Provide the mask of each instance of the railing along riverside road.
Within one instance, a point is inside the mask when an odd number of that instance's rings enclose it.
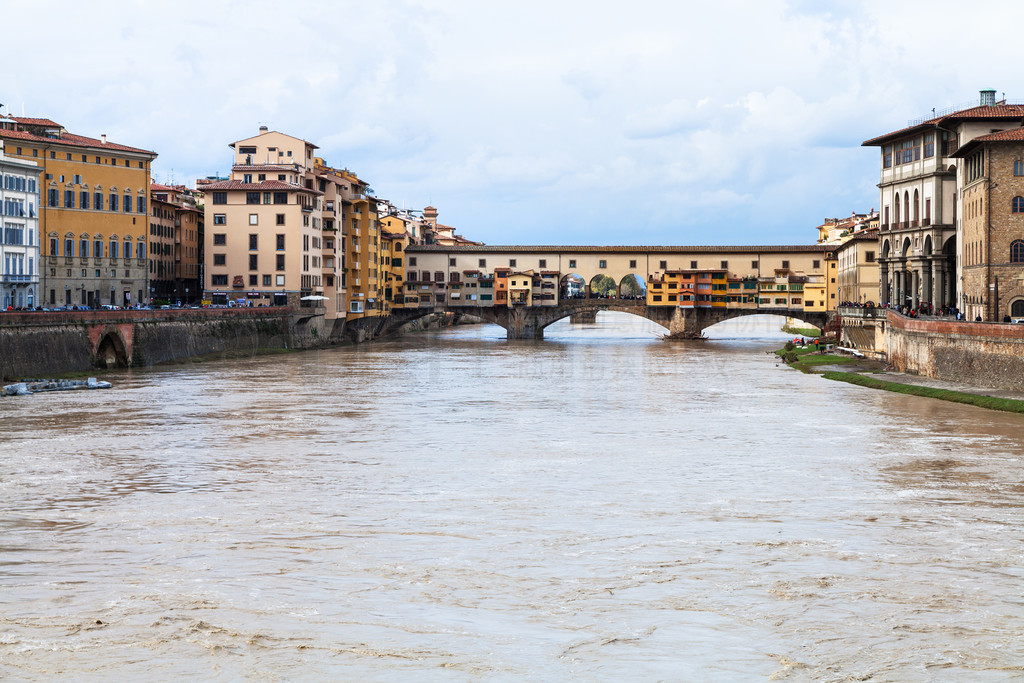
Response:
[[[266,316],[287,315],[294,312],[290,306],[278,307],[188,308],[155,310],[133,309],[99,310],[4,311],[0,311],[0,327],[32,326],[71,323],[87,323],[154,322],[201,318],[202,319],[258,317]]]
[[[864,319],[877,318],[886,318],[888,310],[893,310],[883,307],[868,307],[846,306],[841,306],[837,308],[839,315],[845,318],[860,318]]]

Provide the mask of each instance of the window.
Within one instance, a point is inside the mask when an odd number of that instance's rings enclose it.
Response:
[[[285,249],[285,234],[276,234],[276,250],[281,251]]]
[[[790,265],[790,263],[787,259],[782,261],[782,266],[780,266],[784,269],[789,269]]]
[[[58,206],[58,190],[51,187],[48,191],[48,206]]]
[[[94,258],[102,258],[103,254],[103,242],[100,240],[95,240],[93,246],[93,254]]]
[[[213,264],[216,266],[222,266],[226,265],[226,254],[213,254]]]
[[[287,192],[273,192],[273,204],[288,204],[288,196]],[[283,180],[283,178],[280,179]]]
[[[924,137],[924,158],[930,158],[934,156],[934,134],[926,134]]]
[[[285,225],[285,214],[276,214],[276,225]]]
[[[213,225],[226,225],[226,214],[214,214],[213,219]]]
[[[540,259],[539,262],[539,267],[542,268],[547,268],[546,259]]]
[[[140,196],[137,203],[138,204],[137,213],[146,213],[146,199],[144,196]]]
[[[865,261],[869,263],[875,262],[875,252],[871,251],[866,251],[865,254]]]
[[[252,183],[252,174],[244,174],[243,177],[243,183]]]
[[[264,274],[262,277],[262,285],[267,287],[272,286],[272,276],[268,274]]]
[[[109,194],[109,203],[108,207],[109,211],[115,212],[118,211],[118,195],[113,193]]]
[[[130,259],[132,250],[132,243],[128,241],[124,241],[124,252],[123,257],[126,259]]]
[[[89,241],[86,239],[82,239],[80,242],[80,256],[84,258],[88,258],[89,246]]]
[[[486,267],[486,259],[479,259],[478,264],[479,267],[482,268]],[[415,257],[411,258],[410,259],[410,265],[416,265],[415,262]]]
[[[94,192],[93,198],[94,202],[94,209],[98,211],[103,210],[103,192]]]
[[[258,254],[249,254],[249,270],[258,270]],[[253,280],[251,284],[255,285],[255,276],[252,276]]]
[[[456,259],[454,258],[449,258],[449,267],[456,267]]]
[[[137,252],[137,258],[145,260],[146,256],[146,245],[143,241],[136,246]]]
[[[1018,176],[1024,175],[1024,161],[1018,160],[1014,161],[1013,168],[1013,175]]]
[[[74,243],[72,239],[65,239],[64,248],[64,255],[67,257],[74,257]]]
[[[724,261],[724,259],[721,263],[720,267],[723,269],[728,269],[728,261]]]
[[[285,254],[276,254],[276,270],[281,271],[285,270]]]
[[[218,246],[226,245],[226,234],[222,233],[213,233],[213,245]]]
[[[258,225],[258,214],[249,214],[249,225]]]
[[[258,234],[249,234],[249,250],[258,250]]]
[[[90,193],[87,191],[80,191],[80,207],[83,209],[89,209],[90,197]]]
[[[75,208],[74,190],[65,190],[65,194],[64,201],[65,208]]]
[[[813,260],[812,263],[812,268],[815,269],[819,269],[820,267],[820,260]]]
[[[260,192],[246,192],[246,205],[260,204]]]
[[[599,268],[603,269],[607,268],[607,264],[606,260],[599,260]]]
[[[215,274],[211,276],[211,284],[214,286],[226,286],[228,277],[226,274]]]
[[[250,274],[248,280],[250,288],[251,287],[256,287],[258,283],[258,275],[252,274]]]
[[[516,267],[517,263],[516,259],[510,259],[509,262],[509,266],[512,267]]]
[[[227,192],[216,192],[216,191],[211,194],[213,194],[212,203],[216,205],[222,205],[227,204]]]
[[[1024,197],[1017,196],[1012,199],[1012,213],[1024,213]]]
[[[631,269],[635,269],[636,267],[637,261],[633,259],[632,258],[629,262],[629,268]]]
[[[577,267],[576,264],[576,260],[569,260],[569,268],[573,268],[573,269]]]
[[[124,194],[124,204],[123,208],[124,212],[132,212],[132,196],[128,194]]]
[[[1011,242],[1010,249],[1010,263],[1024,263],[1024,240],[1017,239]]]
[[[276,278],[276,285],[278,286],[282,286],[282,288],[285,284],[285,275],[277,275]]]
[[[108,254],[109,258],[114,259],[118,258],[118,242],[112,239],[109,244],[109,249]]]

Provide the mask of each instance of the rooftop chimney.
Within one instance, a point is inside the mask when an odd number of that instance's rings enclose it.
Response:
[[[995,89],[984,89],[980,91],[980,106],[995,106]]]
[[[265,125],[261,125],[259,128],[259,133],[260,135],[264,134],[268,132],[268,127]],[[994,96],[994,91],[992,91],[993,93],[993,98]]]
[[[101,134],[101,142],[102,144],[106,144],[106,136],[105,134]]]

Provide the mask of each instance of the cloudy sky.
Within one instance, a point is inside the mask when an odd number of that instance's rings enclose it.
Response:
[[[0,91],[7,113],[53,118],[72,132],[157,151],[154,179],[191,185],[196,178],[230,171],[230,142],[256,134],[259,124],[315,142],[329,164],[354,170],[382,197],[409,208],[438,207],[441,221],[490,244],[791,244],[812,242],[821,219],[877,206],[878,152],[859,143],[947,106],[975,103],[980,88],[991,87],[1011,100],[1024,99],[1018,40],[1024,5],[976,0],[970,4],[942,2],[770,0],[735,2],[560,0],[443,0],[176,2],[106,0],[101,3],[21,3],[4,7],[4,68]]]

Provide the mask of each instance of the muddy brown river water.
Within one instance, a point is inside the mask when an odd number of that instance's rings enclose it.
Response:
[[[1024,675],[1024,417],[855,387],[780,368],[766,352],[780,344],[748,337],[669,345],[647,322],[604,313],[596,325],[550,327],[543,342],[507,342],[496,326],[467,327],[360,347],[108,374],[113,390],[0,398],[0,677],[9,680],[237,679],[460,680],[1020,680]]]

